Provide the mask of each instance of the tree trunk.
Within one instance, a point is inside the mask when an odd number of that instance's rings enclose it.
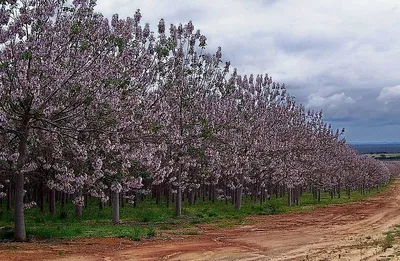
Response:
[[[88,207],[88,203],[89,205],[88,201],[89,199],[87,194],[85,192],[84,199],[84,208],[87,209]]]
[[[215,203],[216,197],[216,193],[215,184],[214,184],[210,187],[212,187],[212,203]]]
[[[287,201],[288,206],[292,206],[292,188],[288,188],[287,199],[288,203]]]
[[[38,196],[38,204],[40,208],[41,213],[44,213],[44,186],[42,182],[41,182],[39,186],[41,187],[39,187]]]
[[[156,185],[158,186],[155,186],[155,190],[154,194],[156,195],[154,195],[156,199],[156,205],[159,205],[160,201],[160,185]]]
[[[182,212],[182,199],[181,182],[181,171],[178,173],[177,182],[178,183],[177,190],[175,204],[175,215],[177,216],[181,216]]]
[[[321,190],[319,187],[317,190],[317,198],[319,204],[321,201]]]
[[[137,203],[138,199],[137,194],[136,192],[133,192],[134,197],[133,206],[135,209],[137,207]]]
[[[239,188],[237,188],[236,202],[235,206],[236,210],[240,210],[241,209],[242,201],[243,192],[244,182],[244,176],[243,172],[240,176],[240,184]]]
[[[7,201],[6,210],[9,211],[11,210],[12,198],[12,185],[11,180],[8,184],[7,195]]]
[[[14,212],[15,224],[14,241],[26,241],[26,235],[24,215],[24,173],[20,172],[25,163],[26,158],[27,146],[27,142],[29,131],[28,127],[29,117],[25,116],[22,123],[20,135],[19,145],[18,149],[19,155],[17,162],[17,171],[15,177],[15,208]]]
[[[83,209],[82,205],[76,205],[75,208],[75,213],[76,217],[81,217],[82,215],[82,209]],[[82,191],[80,190],[78,191],[76,196],[79,197],[83,196],[82,195]]]
[[[54,188],[53,189],[52,188],[50,192],[49,209],[50,215],[54,215],[55,213],[56,203],[55,205],[56,201],[56,192]]]
[[[114,225],[118,223],[119,223],[119,193],[117,192],[112,191],[111,193],[112,197],[112,221]]]
[[[194,191],[192,190],[190,191],[188,191],[188,197],[187,195],[188,199],[188,203],[190,206],[193,205],[193,195]]]
[[[14,238],[16,242],[26,241],[26,233],[25,226],[23,200],[24,196],[24,174],[20,172],[15,175],[15,209],[14,213],[15,219],[15,229]]]
[[[206,184],[205,186],[204,181],[203,179],[202,190],[202,201],[205,202],[206,190]]]
[[[170,207],[171,195],[171,190],[169,186],[167,188],[166,199],[166,203],[168,209]]]

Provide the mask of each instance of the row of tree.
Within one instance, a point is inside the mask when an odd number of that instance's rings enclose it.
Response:
[[[173,199],[176,215],[181,215],[183,194],[192,202],[198,197],[233,201],[240,210],[244,193],[261,202],[273,195],[288,195],[288,204],[298,203],[303,189],[310,189],[318,199],[322,190],[340,196],[341,189],[347,189],[348,194],[355,189],[366,190],[388,182],[391,172],[388,166],[372,159],[358,156],[341,137],[344,131],[335,131],[323,121],[321,112],[308,111],[289,96],[284,85],[274,82],[268,75],[242,76],[234,70],[230,73],[230,62],[222,63],[221,47],[214,54],[206,53],[206,37],[190,23],[170,26],[168,34],[163,19],[158,25],[157,33],[151,32],[149,24],[141,25],[141,15],[138,9],[133,18],[121,19],[115,14],[110,21],[101,14],[94,11],[96,0],[76,0],[70,5],[63,0],[36,1],[24,0],[1,0],[0,19],[0,186],[0,196],[14,202],[15,220],[15,239],[23,242],[26,238],[23,208],[35,205],[26,203],[26,192],[35,194],[43,209],[43,195],[48,191],[51,210],[54,214],[56,190],[73,196],[77,215],[82,215],[82,208],[88,196],[100,198],[104,203],[111,197],[113,205],[113,223],[119,222],[119,200],[122,196],[132,202],[136,196],[152,191],[156,198],[165,197],[168,205]]]

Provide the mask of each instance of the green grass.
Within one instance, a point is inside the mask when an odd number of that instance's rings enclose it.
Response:
[[[385,233],[385,238],[382,240],[380,245],[385,252],[388,248],[392,248],[395,242],[397,237],[397,242],[400,236],[400,225],[395,225],[394,228],[389,231]]]
[[[369,157],[371,157],[375,159],[384,160],[399,160],[400,158],[400,153],[383,153],[379,154],[375,153],[376,154],[371,153],[369,154],[363,154]]]
[[[352,192],[350,200],[344,192],[341,199],[331,199],[328,193],[322,193],[320,204],[316,201],[310,193],[304,193],[298,206],[287,207],[287,197],[268,200],[263,204],[252,202],[250,198],[244,197],[241,211],[236,211],[233,204],[222,202],[197,201],[194,205],[190,206],[187,202],[183,202],[182,217],[174,217],[174,207],[167,208],[165,201],[156,206],[153,200],[138,201],[138,206],[134,208],[128,204],[120,208],[120,216],[122,224],[112,226],[111,219],[112,215],[110,206],[99,211],[97,200],[89,201],[89,206],[83,210],[83,217],[74,217],[74,207],[71,202],[65,206],[66,217],[60,218],[62,212],[57,204],[56,213],[53,217],[47,211],[42,214],[37,206],[25,211],[25,216],[28,239],[40,239],[51,240],[61,238],[92,237],[122,237],[136,240],[155,237],[158,230],[173,230],[183,228],[189,228],[189,234],[196,234],[201,232],[191,229],[198,223],[215,223],[216,227],[225,228],[243,224],[246,217],[250,215],[271,215],[280,213],[309,211],[332,204],[341,204],[360,200],[378,193],[384,189],[383,187],[379,190],[373,190],[369,193],[363,195],[358,192]],[[0,227],[13,227],[13,211],[6,211],[4,203],[0,208]],[[0,233],[0,240],[11,240],[13,236],[13,229],[2,229]]]

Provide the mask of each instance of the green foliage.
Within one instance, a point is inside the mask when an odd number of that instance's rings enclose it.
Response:
[[[10,65],[10,63],[8,62],[0,62],[0,69],[8,69]]]
[[[156,50],[157,54],[159,58],[166,57],[169,55],[169,50],[168,48],[158,47]]]
[[[155,134],[157,134],[161,128],[161,125],[159,124],[152,124],[152,132]]]
[[[72,34],[77,34],[81,32],[82,30],[82,24],[81,22],[77,22],[72,26],[71,30]]]
[[[89,96],[88,96],[84,99],[83,104],[87,106],[88,106],[92,103],[93,99],[93,97]]]
[[[28,60],[32,58],[32,51],[30,50],[26,50],[28,51],[25,51],[22,55],[21,59],[24,60]]]
[[[86,51],[88,48],[89,47],[88,42],[84,41],[82,41],[80,46],[80,50],[82,51]]]
[[[154,226],[149,226],[146,233],[146,238],[148,239],[156,236],[157,234],[155,230]]]
[[[112,37],[112,40],[116,47],[118,47],[118,50],[121,52],[123,52],[126,46],[126,43],[124,39],[120,37]]]

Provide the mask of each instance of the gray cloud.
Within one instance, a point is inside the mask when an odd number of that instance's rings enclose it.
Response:
[[[98,10],[109,16],[114,13],[119,13],[121,17],[132,16],[137,8],[141,9],[144,22],[149,22],[154,30],[159,20],[164,17],[167,24],[191,21],[208,37],[208,51],[214,52],[219,45],[223,50],[223,59],[229,60],[243,74],[269,73],[276,81],[285,82],[290,93],[295,96],[297,101],[312,109],[323,109],[326,120],[333,123],[335,127],[347,127],[346,138],[351,141],[367,141],[400,140],[400,102],[400,73],[398,67],[400,54],[400,2],[391,0],[370,1],[360,0],[347,1],[343,0],[276,0],[272,1],[264,0],[247,1],[243,0],[215,0],[211,1],[193,0],[133,0],[98,0]]]

